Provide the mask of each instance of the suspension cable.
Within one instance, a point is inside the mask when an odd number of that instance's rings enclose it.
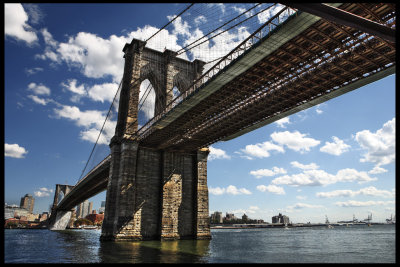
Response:
[[[206,40],[202,41],[202,42],[197,44],[194,46],[179,53],[177,54],[179,55],[198,46],[214,38],[227,31],[228,31],[233,28],[240,24],[241,24],[246,21],[263,12],[269,9],[275,5],[277,4],[274,4],[254,14],[232,26],[223,31],[218,33],[211,37]]]
[[[123,79],[124,78],[122,78],[119,84],[118,89],[114,97],[109,109],[105,120],[100,131],[96,141],[93,147],[88,159],[84,168],[79,178],[79,180],[81,179],[83,174],[86,169],[89,162],[100,137],[106,122],[113,106],[115,100],[120,90]]]
[[[217,28],[211,31],[205,35],[189,44],[186,46],[177,51],[177,53],[179,53],[183,50],[195,43],[211,34],[212,33],[223,27],[231,22],[236,19],[245,14],[256,7],[260,5],[262,3],[259,3],[257,4],[251,8],[242,13],[230,20],[225,23]]]
[[[157,34],[171,23],[181,15],[194,5],[194,3],[191,4],[180,13],[173,19],[170,21],[160,29],[154,34],[145,41],[146,42],[148,41]]]

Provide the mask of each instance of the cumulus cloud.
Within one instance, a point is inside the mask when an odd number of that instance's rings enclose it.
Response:
[[[53,189],[48,189],[44,187],[40,188],[39,189],[39,190],[34,192],[34,195],[37,197],[47,197],[51,195],[52,192],[53,194]]]
[[[45,69],[39,67],[35,67],[33,68],[27,69],[25,70],[28,75],[32,75],[42,71]]]
[[[76,106],[61,105],[61,108],[54,108],[54,111],[56,118],[65,118],[74,121],[77,126],[85,128],[80,132],[80,136],[82,140],[86,140],[95,143],[105,120],[107,112],[103,111],[93,110],[82,111]],[[116,122],[112,121],[108,121],[108,122],[104,128],[102,134],[99,139],[98,144],[104,144],[108,145],[113,135],[115,130]]]
[[[38,104],[45,105],[48,103],[48,100],[37,97],[39,96],[33,95],[28,95],[27,97],[31,99],[36,103]]]
[[[287,173],[285,169],[283,168],[279,168],[275,166],[271,170],[269,169],[261,169],[253,171],[252,171],[249,173],[257,178],[260,178],[266,176],[266,177],[271,176],[273,176],[279,174],[285,174]]]
[[[350,190],[337,190],[329,192],[320,192],[316,193],[317,198],[318,197],[326,198],[339,197],[354,197],[360,195],[379,197],[383,197],[388,198],[395,197],[395,195],[394,191],[380,190],[372,186],[364,188],[356,191]]]
[[[37,84],[33,82],[28,85],[28,91],[31,91],[38,95],[50,95],[51,91],[50,89],[42,84]]]
[[[362,207],[375,206],[379,206],[386,205],[395,204],[395,201],[358,201],[350,200],[346,202],[335,202],[335,205],[342,207]]]
[[[310,151],[310,148],[316,146],[321,142],[312,138],[306,137],[306,134],[303,134],[297,131],[292,132],[286,131],[283,132],[275,132],[271,134],[271,137],[273,141],[283,146],[287,146],[288,148],[298,152],[303,153],[307,151]]]
[[[25,11],[22,5],[18,3],[5,3],[4,6],[4,15],[5,15],[4,19],[5,25],[4,29],[5,31],[5,35],[15,38],[15,39],[24,41],[29,44],[33,44],[34,42],[38,40],[37,36],[35,32],[31,26],[27,24],[28,19],[28,15]]]
[[[321,205],[315,205],[304,203],[296,203],[296,204],[288,206],[287,209],[290,210],[300,209],[309,208],[323,208],[323,206]]]
[[[378,174],[388,172],[386,169],[376,166],[371,170],[367,172],[370,174]]]
[[[395,117],[393,119],[385,123],[382,128],[373,133],[368,130],[364,130],[356,133],[355,139],[363,149],[367,151],[360,160],[360,162],[370,162],[375,163],[378,167],[392,163],[395,159]]]
[[[275,194],[282,195],[286,194],[285,193],[284,189],[285,188],[274,185],[269,185],[267,186],[263,185],[259,185],[256,187],[258,191],[265,192],[269,192]]]
[[[253,145],[253,144],[248,145],[243,149],[241,149],[239,153],[241,153],[245,154],[244,158],[245,157],[249,159],[253,159],[255,157],[260,158],[269,157],[270,155],[269,151],[273,150],[284,153],[284,148],[280,146],[268,141],[264,142]]]
[[[210,152],[208,156],[208,160],[221,159],[230,159],[230,156],[226,154],[226,152],[224,150],[212,147],[211,145],[209,148]]]
[[[252,194],[248,189],[242,188],[238,189],[237,187],[233,185],[229,185],[229,186],[225,188],[215,187],[216,188],[209,187],[209,193],[215,195],[229,194],[234,195],[248,195]]]
[[[5,143],[5,157],[20,158],[24,158],[25,156],[28,152],[25,148],[20,146],[17,144],[9,144]]]
[[[336,175],[330,174],[322,170],[316,170],[314,169],[310,170],[306,170],[299,174],[287,175],[275,178],[272,182],[272,184],[283,185],[283,184],[293,186],[324,186],[335,183],[340,182],[354,182],[363,183],[378,180],[375,178],[370,177],[367,173],[362,171],[360,172],[354,169],[347,168],[337,171]]]
[[[309,170],[318,169],[319,167],[318,165],[314,163],[306,164],[302,164],[296,161],[292,161],[291,164],[294,167],[299,168],[305,170]]]
[[[342,154],[343,153],[348,151],[350,147],[350,145],[345,144],[344,141],[335,136],[334,136],[331,138],[335,141],[333,143],[329,142],[325,142],[325,145],[319,149],[321,150],[319,151],[334,155],[338,156]]]
[[[279,120],[275,121],[275,123],[276,123],[278,127],[282,128],[286,128],[285,124],[290,124],[290,118],[288,117],[284,117],[286,118],[283,118]]]
[[[280,4],[278,4],[273,7],[262,12],[257,15],[258,20],[260,24],[261,24],[265,23],[277,13],[284,8],[284,6]],[[283,14],[279,15],[282,16],[282,15]]]

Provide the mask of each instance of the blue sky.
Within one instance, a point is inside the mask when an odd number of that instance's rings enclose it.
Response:
[[[187,6],[182,4],[5,4],[5,99],[4,103],[5,133],[5,203],[19,205],[20,198],[28,193],[35,196],[35,212],[47,211],[53,199],[55,184],[75,184],[80,176],[95,142],[123,73],[123,46],[133,38],[146,39]],[[395,74],[331,100],[288,117],[227,142],[219,142],[211,146],[208,167],[209,211],[233,212],[237,217],[245,213],[251,218],[260,218],[270,222],[272,217],[280,212],[289,216],[293,222],[324,222],[326,214],[331,221],[352,219],[353,214],[359,219],[364,219],[372,212],[374,221],[383,221],[395,212]],[[177,50],[216,26],[210,19],[223,20],[225,14],[240,14],[241,10],[253,4],[208,5],[196,6],[150,41],[147,45],[161,51],[165,48]],[[233,29],[206,43],[208,50],[199,48],[181,56],[191,60],[195,57],[207,61],[223,56],[271,15],[272,10],[258,14],[245,27]],[[109,138],[114,134],[115,120],[110,120],[98,146],[97,159],[107,154]],[[150,97],[144,106],[143,119],[151,116],[153,103]],[[105,191],[90,199],[97,210],[105,197]]]

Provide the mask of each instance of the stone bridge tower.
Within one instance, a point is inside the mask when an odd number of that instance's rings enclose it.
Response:
[[[64,230],[68,224],[71,218],[73,210],[59,210],[57,209],[58,203],[63,199],[59,199],[62,192],[64,198],[74,187],[75,186],[67,185],[56,184],[56,188],[53,202],[51,216],[49,219],[49,229],[52,230]]]
[[[105,216],[102,227],[101,240],[136,240],[165,239],[211,239],[208,208],[207,165],[208,148],[182,153],[141,146],[133,134],[138,130],[138,109],[140,84],[147,78],[153,86],[156,95],[154,115],[158,115],[173,98],[173,90],[175,86],[181,90],[186,89],[202,73],[204,62],[197,60],[191,62],[176,57],[177,53],[169,50],[159,52],[145,47],[145,42],[134,39],[130,44],[126,44],[123,49],[125,61],[124,73],[119,104],[118,119],[115,134],[110,143],[111,153],[110,171],[106,197]]]

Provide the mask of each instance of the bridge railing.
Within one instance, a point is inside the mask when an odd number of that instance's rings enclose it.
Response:
[[[150,120],[136,132],[136,136],[140,137],[144,137],[149,134],[151,126],[189,96],[198,90],[206,83],[231,64],[234,60],[247,51],[266,36],[270,35],[270,33],[282,23],[291,17],[297,15],[297,10],[291,8],[283,5],[283,8],[259,28],[243,41],[235,48],[221,59],[192,84],[189,88],[172,100],[161,113],[155,116]],[[281,18],[281,14],[286,11],[287,13],[286,17]]]

